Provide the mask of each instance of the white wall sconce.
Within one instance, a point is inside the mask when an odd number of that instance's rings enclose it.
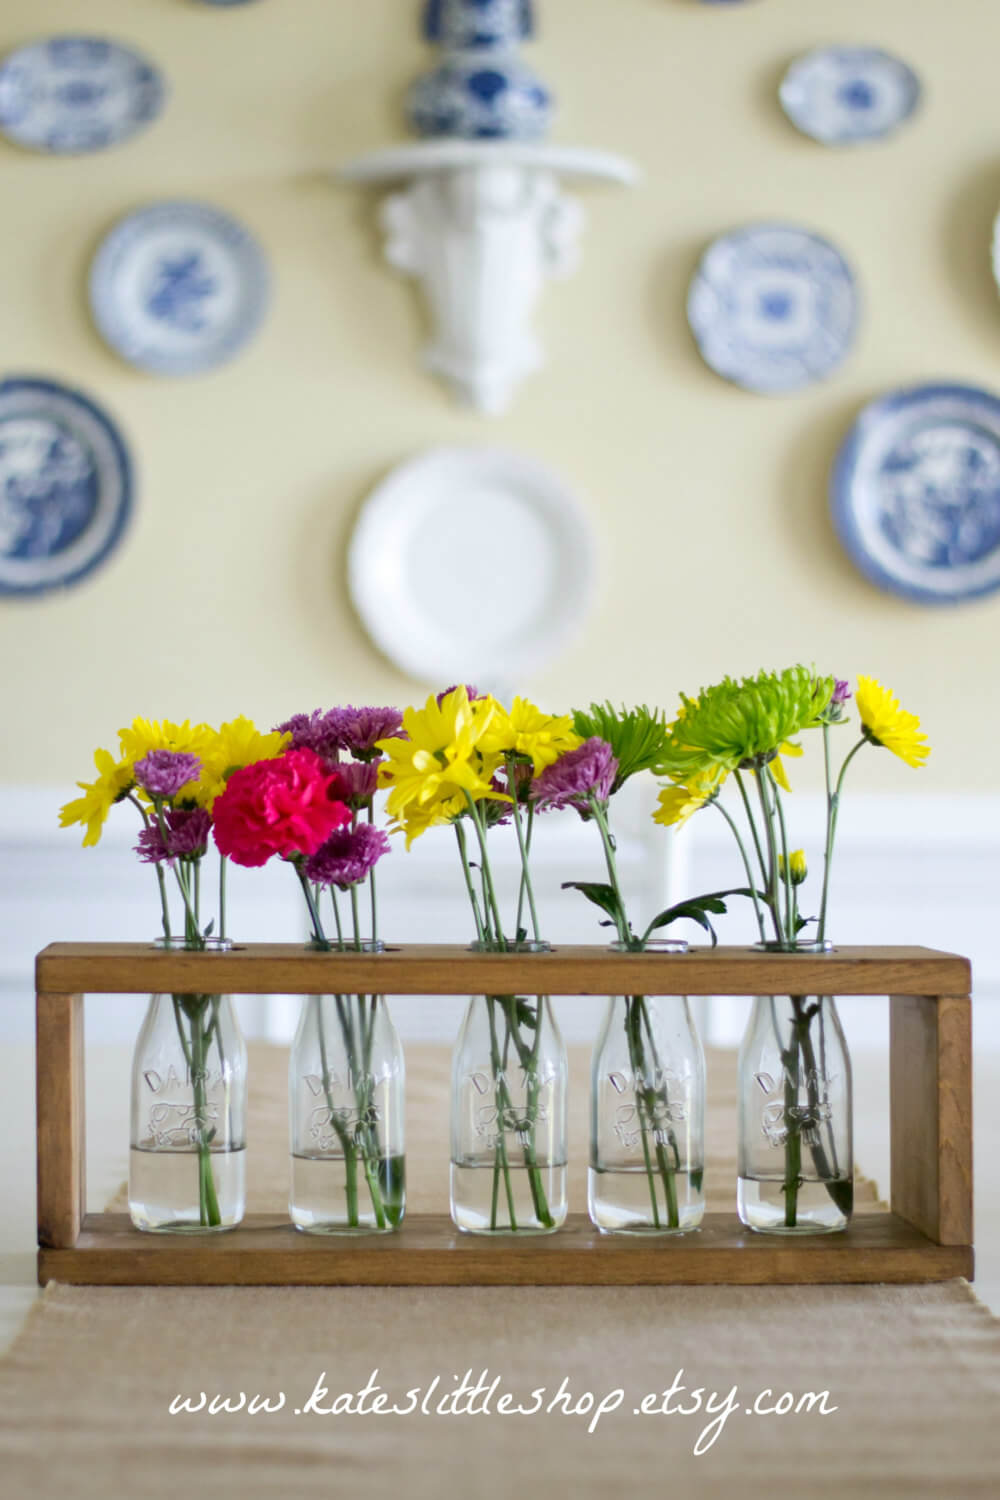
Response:
[[[421,142],[375,151],[346,165],[338,175],[357,184],[399,185],[383,203],[381,215],[387,262],[423,283],[434,331],[423,355],[424,366],[447,381],[461,399],[485,414],[504,411],[519,381],[544,363],[543,351],[531,327],[531,316],[546,278],[568,275],[578,263],[583,211],[576,199],[563,191],[563,181],[633,184],[640,174],[629,161],[604,151],[547,145],[543,139],[551,119],[552,97],[517,53],[521,42],[533,33],[532,0],[427,0],[422,25],[427,40],[443,49],[443,61],[411,86],[407,116]]]

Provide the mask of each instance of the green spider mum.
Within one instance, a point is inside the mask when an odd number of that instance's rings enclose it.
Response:
[[[618,771],[611,789],[613,795],[633,775],[641,771],[658,769],[669,740],[670,730],[662,711],[649,709],[645,704],[632,709],[615,709],[609,700],[602,704],[592,703],[588,710],[576,710],[573,714],[574,730],[584,741],[596,736],[609,744],[618,763]]]
[[[779,672],[764,672],[738,681],[727,677],[719,684],[703,689],[694,700],[682,694],[682,709],[669,730],[655,771],[686,783],[694,776],[745,769],[757,770],[770,763],[793,738],[806,729],[819,727],[834,693],[835,677],[821,677],[800,664]]]

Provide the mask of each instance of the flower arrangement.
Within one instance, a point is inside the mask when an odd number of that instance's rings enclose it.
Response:
[[[465,684],[430,697],[422,709],[408,708],[402,716],[402,733],[377,742],[386,757],[379,770],[379,784],[388,790],[387,810],[408,846],[434,826],[452,825],[478,943],[489,951],[505,952],[526,944],[543,945],[529,862],[536,812],[559,801],[554,787],[544,799],[537,791],[549,767],[581,745],[568,716],[551,716],[523,698],[515,698],[510,709]],[[485,1231],[556,1228],[565,1214],[564,1183],[565,1054],[547,999],[507,994],[471,1002],[456,1051],[455,1082],[457,1095],[467,1100],[455,1113],[468,1129],[453,1129],[452,1172],[453,1213],[460,1227]],[[520,861],[518,900],[512,923],[502,912],[490,858],[488,831],[502,823],[513,823]],[[491,1178],[485,1210],[462,1203],[464,1186],[473,1198],[483,1168]],[[510,1140],[523,1163],[523,1173],[511,1162]],[[518,1203],[518,1185],[526,1179],[528,1198]]]
[[[831,740],[848,725],[849,682],[796,666],[737,680],[728,678],[693,697],[682,695],[680,709],[666,736],[656,769],[671,778],[660,794],[656,821],[678,827],[703,807],[715,807],[727,821],[735,839],[753,903],[761,945],[785,952],[803,946],[802,932],[815,924],[815,947],[826,945],[828,910],[838,819],[847,771],[863,747],[886,748],[913,768],[922,767],[931,751],[917,717],[903,710],[893,694],[871,677],[859,676],[854,696],[861,733],[834,773]],[[784,1232],[846,1226],[853,1202],[850,1132],[850,1065],[833,998],[791,995],[784,1016],[776,1000],[757,1001],[741,1051],[740,1212],[749,1227]],[[784,797],[791,791],[783,759],[804,754],[798,737],[819,730],[823,748],[826,810],[824,872],[817,916],[802,916],[800,895],[808,876],[804,852],[792,846]],[[724,804],[721,794],[730,777],[739,797],[735,817]],[[824,1196],[816,1203],[815,1182]]]
[[[846,774],[855,756],[864,746],[885,747],[915,769],[923,765],[931,751],[916,716],[902,710],[893,694],[871,677],[859,676],[855,698],[860,720],[860,736],[845,757],[834,780],[830,731],[847,725],[848,681],[820,676],[800,665],[777,672],[765,672],[737,681],[730,678],[701,691],[696,699],[681,695],[681,707],[666,736],[654,769],[671,779],[660,795],[655,820],[666,826],[680,826],[703,807],[714,807],[725,817],[735,837],[752,898],[761,942],[792,950],[801,931],[815,921],[817,942],[825,941],[830,882],[838,819]],[[818,917],[801,918],[797,893],[806,876],[804,852],[790,848],[784,796],[791,791],[783,761],[805,753],[796,737],[813,730],[821,731],[825,769],[826,819],[824,874]],[[745,821],[744,832],[719,798],[730,775],[736,787]]]
[[[215,838],[221,852],[238,864],[257,868],[276,856],[293,866],[305,899],[314,947],[327,952],[378,946],[376,864],[390,850],[387,834],[374,825],[374,803],[380,759],[376,741],[400,728],[397,709],[348,706],[294,716],[276,727],[285,747],[279,757],[252,763],[232,776],[215,808]],[[380,1133],[376,1048],[379,1037],[389,1029],[382,998],[375,994],[327,997],[307,997],[291,1067],[295,1075],[307,1036],[314,1032],[324,1107],[312,1112],[309,1136],[298,1157],[342,1168],[343,1228],[361,1229],[365,1215],[360,1184],[363,1179],[375,1228],[393,1228],[403,1216],[402,1162],[387,1155]],[[299,1227],[334,1229],[338,1223],[339,1186],[319,1193],[326,1201],[325,1213],[315,1205],[299,1217],[293,1169],[292,1212]],[[366,882],[369,889],[370,939],[363,937],[359,890]],[[323,893],[328,893],[336,937],[329,936],[323,918]],[[328,1009],[336,1017],[337,1043],[330,1042]],[[350,907],[349,926],[340,907],[345,897]]]
[[[221,858],[218,893],[218,935],[213,940],[216,918],[202,926],[202,866],[227,784],[250,763],[268,764],[282,752],[287,735],[259,733],[251,721],[241,717],[215,729],[204,723],[136,720],[119,732],[118,755],[99,747],[94,756],[97,778],[78,784],[82,795],[66,804],[60,812],[61,826],[84,825],[84,846],[97,845],[113,805],[128,801],[142,822],[135,848],[141,862],[154,866],[158,884],[164,943],[200,950],[226,939],[226,860]],[[228,1003],[217,995],[184,993],[171,996],[174,1025],[182,1053],[185,1079],[191,1095],[190,1115],[182,1107],[158,1103],[153,1112],[153,1135],[174,1151],[179,1145],[192,1148],[197,1160],[197,1224],[204,1228],[220,1228],[225,1218],[211,1161],[229,1133],[220,1131],[218,1113],[210,1098],[213,1074],[209,1055],[217,1057],[219,1078],[227,1095],[239,1070],[234,1057],[226,1055],[223,1040],[231,1028]],[[167,875],[172,876],[182,908],[182,934],[174,935]],[[156,1000],[154,996],[136,1054],[155,1031]],[[164,1109],[171,1120],[180,1108],[179,1121],[172,1131],[163,1131]]]

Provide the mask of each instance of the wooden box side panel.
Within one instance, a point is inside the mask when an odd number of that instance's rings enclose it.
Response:
[[[76,1244],[85,1210],[85,1095],[84,1072],[84,1011],[82,995],[38,994],[36,1002],[36,1084],[38,1241],[41,1246],[67,1248]]]
[[[971,1000],[967,997],[892,996],[890,1003],[891,1199],[893,1211],[942,1246],[973,1243]]]

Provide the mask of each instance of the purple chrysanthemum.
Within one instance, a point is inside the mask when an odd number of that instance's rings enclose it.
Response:
[[[331,790],[338,800],[344,801],[354,811],[360,811],[368,808],[377,789],[378,775],[378,767],[381,756],[371,761],[351,761],[338,763],[336,768],[337,782]]]
[[[198,755],[167,750],[152,750],[134,765],[136,781],[151,797],[161,800],[172,798],[187,784],[198,779],[202,764]]]
[[[540,808],[556,809],[571,806],[585,814],[589,812],[589,797],[594,797],[600,804],[608,801],[618,768],[618,763],[609,744],[598,737],[592,737],[577,748],[564,754],[537,777],[533,785],[533,798]]]
[[[375,746],[377,740],[399,736],[402,731],[402,714],[393,707],[357,707],[347,705],[325,711],[317,710],[310,714],[298,714],[276,726],[277,731],[292,734],[292,749],[308,748],[313,750],[329,763],[337,762],[341,753],[348,753],[363,761],[371,760],[376,755]]]
[[[338,829],[304,865],[305,874],[310,881],[323,886],[334,885],[341,889],[346,889],[363,881],[380,858],[390,850],[390,843],[386,834],[372,825],[363,823],[352,831],[348,828]]]
[[[182,809],[166,809],[164,814],[167,836],[165,843],[159,824],[155,821],[141,831],[135,850],[143,862],[158,863],[169,859],[200,856],[206,850],[212,823],[209,813],[202,808]]]
[[[842,706],[852,695],[849,688],[849,684],[848,680],[835,679],[835,685],[833,694],[831,700],[831,705]]]
[[[485,695],[480,693],[477,687],[471,684],[465,684],[467,697],[470,702],[480,699]],[[450,694],[455,691],[459,684],[454,684],[436,695],[436,703],[440,707],[444,699]]]

